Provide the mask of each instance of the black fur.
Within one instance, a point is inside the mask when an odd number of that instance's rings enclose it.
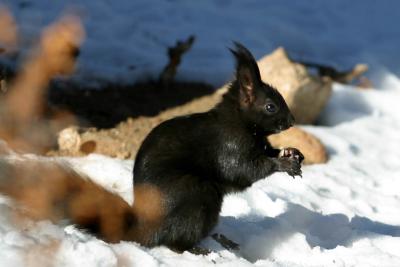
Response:
[[[235,48],[232,52],[237,60],[236,77],[220,104],[208,112],[179,117],[166,121],[155,128],[147,137],[139,150],[134,168],[134,185],[149,184],[156,186],[163,194],[163,208],[166,213],[159,230],[153,234],[148,246],[163,245],[179,250],[190,249],[203,238],[207,236],[217,223],[224,195],[231,192],[242,191],[257,181],[276,172],[287,172],[290,176],[301,175],[300,161],[293,157],[278,157],[279,150],[272,148],[264,136],[282,131],[292,126],[294,120],[284,100],[277,90],[262,82],[257,64],[250,52],[242,45],[235,43]]]

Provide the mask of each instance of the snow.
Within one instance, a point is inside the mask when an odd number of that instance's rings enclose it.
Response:
[[[276,174],[255,184],[243,193],[230,195],[225,198],[219,223],[214,232],[223,234],[240,245],[240,251],[228,251],[210,238],[203,240],[201,245],[214,251],[206,256],[198,256],[188,253],[178,254],[163,247],[148,249],[131,242],[122,242],[118,244],[108,244],[68,225],[55,225],[47,221],[29,222],[23,231],[14,226],[10,218],[10,203],[6,201],[0,205],[0,266],[25,266],[27,260],[34,258],[40,265],[51,264],[58,266],[160,266],[184,266],[225,265],[248,266],[252,264],[259,266],[400,266],[400,217],[398,210],[400,203],[400,167],[398,161],[400,157],[400,111],[400,107],[395,102],[400,96],[400,87],[365,91],[347,86],[335,84],[332,97],[320,120],[326,126],[303,126],[309,131],[318,136],[328,148],[330,160],[327,164],[303,167],[303,179],[293,179],[284,174]],[[84,158],[64,158],[51,160],[65,161],[78,171],[89,176],[107,189],[122,196],[131,204],[132,198],[132,161],[114,159],[99,155],[91,155]],[[3,160],[49,160],[34,155],[14,156],[3,156]],[[386,84],[400,84],[390,75]],[[57,250],[51,249],[56,244]]]
[[[210,82],[215,85],[221,85],[231,79],[233,63],[232,58],[227,48],[235,40],[244,43],[258,59],[279,46],[284,46],[292,57],[302,60],[309,60],[336,66],[340,69],[346,69],[361,61],[369,63],[375,72],[387,69],[396,75],[400,74],[398,46],[400,39],[400,30],[397,18],[400,5],[397,0],[388,0],[383,2],[371,0],[359,1],[325,1],[311,0],[303,2],[287,0],[259,1],[255,0],[245,1],[230,0],[212,1],[153,0],[117,1],[108,0],[94,1],[67,0],[61,1],[37,0],[2,0],[0,2],[9,7],[16,18],[19,27],[21,48],[26,49],[36,40],[41,29],[66,12],[78,14],[82,19],[86,32],[86,39],[81,51],[76,79],[92,84],[98,82],[111,81],[125,83],[151,78],[157,78],[167,61],[166,49],[180,39],[185,39],[192,34],[196,35],[196,40],[191,50],[184,57],[178,73],[178,78]]]
[[[184,58],[179,74],[181,79],[203,79],[217,85],[229,80],[234,65],[226,48],[232,40],[239,40],[249,47],[258,58],[282,44],[295,58],[332,64],[344,68],[362,61],[370,64],[372,70],[369,75],[377,89],[367,90],[336,84],[331,98],[319,121],[319,126],[302,126],[321,139],[328,149],[330,160],[327,164],[303,167],[303,179],[293,179],[284,174],[276,174],[255,184],[243,193],[230,195],[225,198],[216,232],[223,234],[240,245],[240,251],[228,251],[210,238],[203,239],[201,245],[214,251],[210,255],[200,256],[189,253],[178,254],[164,247],[149,249],[132,242],[108,244],[65,223],[56,225],[47,221],[29,222],[22,229],[14,225],[10,214],[14,205],[4,198],[0,199],[0,266],[206,266],[210,265],[239,266],[400,266],[400,163],[400,106],[397,102],[400,98],[400,55],[397,51],[400,43],[400,28],[396,26],[399,3],[395,1],[270,1],[266,2],[254,1],[118,1],[52,1],[38,0],[23,8],[18,7],[22,1],[6,0],[5,4],[11,8],[21,26],[22,38],[21,45],[25,47],[36,38],[40,28],[57,18],[67,5],[83,15],[87,38],[82,50],[76,79],[88,81],[110,81],[131,82],[144,77],[156,77],[166,61],[164,49],[179,39],[194,33],[197,37],[194,47]],[[97,155],[77,159],[68,158],[54,159],[68,162],[78,171],[85,174],[112,192],[120,194],[128,203],[132,203],[132,161],[125,161]],[[1,160],[49,160],[33,155],[3,155]]]

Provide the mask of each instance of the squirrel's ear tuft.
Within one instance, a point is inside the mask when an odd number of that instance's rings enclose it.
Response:
[[[240,89],[240,100],[242,105],[248,105],[254,102],[255,98],[255,89],[261,82],[260,73],[256,62],[254,58],[247,48],[245,48],[241,43],[234,42],[235,48],[230,50],[236,59],[236,79],[239,85]]]

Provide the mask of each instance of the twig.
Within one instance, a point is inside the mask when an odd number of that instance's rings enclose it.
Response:
[[[364,64],[356,64],[352,69],[345,71],[340,71],[333,67],[332,66],[316,63],[315,62],[301,61],[291,59],[292,61],[303,65],[307,67],[315,68],[318,72],[318,75],[322,77],[328,77],[334,81],[345,84],[349,84],[350,83],[354,80],[356,79],[360,79],[363,74],[368,71],[368,65]]]
[[[192,35],[185,41],[177,41],[175,46],[173,47],[169,47],[168,50],[169,62],[164,69],[160,76],[159,81],[165,86],[167,86],[172,83],[175,77],[177,71],[177,67],[180,65],[182,55],[190,49],[195,39],[196,38]]]

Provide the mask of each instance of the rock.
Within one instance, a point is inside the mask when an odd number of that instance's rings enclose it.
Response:
[[[292,147],[299,149],[305,157],[304,164],[317,164],[326,163],[328,159],[326,150],[324,146],[319,139],[303,130],[297,127],[293,127],[289,129],[278,134],[272,135],[267,138],[271,142],[272,146],[277,148]]]
[[[263,81],[273,86],[282,94],[295,118],[297,124],[313,124],[326,104],[330,96],[332,89],[332,84],[330,79],[322,79],[318,77],[311,76],[308,72],[306,67],[300,64],[291,62],[283,48],[278,48],[273,53],[262,58],[258,61],[261,77]]]
[[[70,127],[64,129],[60,132],[59,132],[57,140],[58,146],[60,150],[73,151],[77,151],[79,148],[81,144],[81,140],[80,136],[78,132],[78,128],[76,127]]]
[[[130,135],[128,136],[124,133],[129,130],[126,126],[122,132],[117,129],[103,130],[98,130],[94,128],[80,129],[76,127],[70,127],[60,131],[58,138],[58,145],[59,147],[58,151],[51,151],[46,154],[53,156],[83,156],[92,153],[102,154],[114,157],[126,159],[131,157],[131,153],[138,146],[132,147],[131,142],[132,139]]]

